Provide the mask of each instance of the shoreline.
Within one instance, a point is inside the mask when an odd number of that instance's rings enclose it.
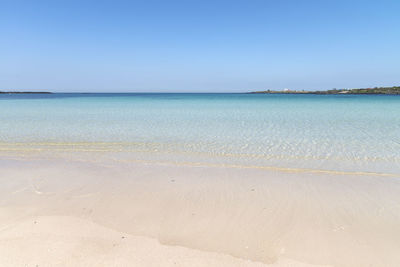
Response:
[[[91,157],[106,161],[118,163],[126,163],[130,162],[164,164],[199,167],[223,167],[241,169],[260,169],[292,173],[312,173],[346,175],[377,176],[382,177],[400,177],[400,168],[394,163],[399,162],[400,158],[396,157],[391,158],[367,157],[351,159],[344,157],[334,156],[326,157],[322,156],[274,154],[265,155],[254,153],[217,152],[185,150],[185,147],[179,144],[169,144],[144,142],[59,142],[22,142],[12,143],[0,142],[0,157],[13,157],[17,159],[21,156],[32,159],[49,158],[60,159],[78,156],[85,160]]]

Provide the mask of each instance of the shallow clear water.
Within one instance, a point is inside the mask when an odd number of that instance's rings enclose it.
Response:
[[[320,170],[372,172],[400,174],[400,96],[299,95],[221,94],[68,94],[24,95],[0,95],[0,148],[3,153],[33,149],[40,151],[64,150],[69,151],[98,151],[124,154],[127,158],[136,155],[142,158],[183,161],[289,168],[303,168]]]

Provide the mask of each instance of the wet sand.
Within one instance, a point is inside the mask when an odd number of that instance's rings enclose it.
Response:
[[[163,163],[105,159],[100,154],[90,156],[61,158],[41,157],[1,157],[0,164],[0,266],[346,266],[398,266],[400,256],[400,177],[363,173],[327,173],[293,170],[284,171],[268,169]]]

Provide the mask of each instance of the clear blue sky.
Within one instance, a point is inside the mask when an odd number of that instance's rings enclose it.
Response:
[[[313,1],[289,0],[251,0],[155,1],[151,0],[135,1],[83,1],[0,0],[0,89],[27,89],[75,92],[79,91],[94,92],[122,92],[126,91],[155,92],[235,92],[268,89],[321,89],[400,85],[400,0],[385,1],[317,0]]]

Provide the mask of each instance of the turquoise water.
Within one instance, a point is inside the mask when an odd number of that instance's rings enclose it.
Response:
[[[240,164],[244,166],[263,166],[285,168],[308,168],[322,170],[357,171],[391,173],[400,174],[400,96],[304,95],[215,94],[52,94],[50,95],[0,95],[0,141],[3,153],[18,147],[38,147],[42,150],[51,150],[60,143],[72,149],[86,147],[98,147],[107,152],[123,153],[127,156],[135,153],[141,157],[178,161],[196,161],[226,164]]]

